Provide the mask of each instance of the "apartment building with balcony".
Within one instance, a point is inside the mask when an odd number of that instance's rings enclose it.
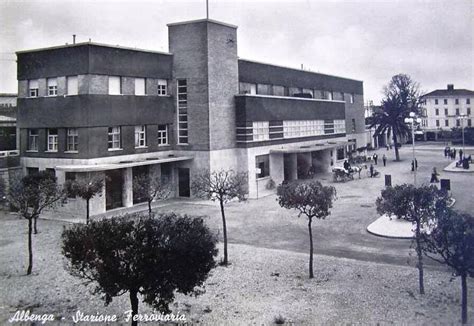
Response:
[[[433,140],[437,139],[439,131],[444,130],[451,130],[452,128],[461,127],[463,123],[465,127],[472,127],[473,117],[471,111],[474,106],[474,91],[465,89],[455,89],[453,84],[448,84],[446,89],[439,89],[428,93],[423,96],[423,120],[424,122],[421,127],[425,133],[425,138],[429,140]]]
[[[344,159],[347,151],[366,144],[364,125],[363,85],[360,81],[241,59],[237,55],[237,26],[205,19],[168,25],[169,53],[156,52],[92,43],[83,43],[17,52],[19,89],[18,108],[18,121],[22,167],[28,173],[46,169],[54,173],[60,183],[68,179],[83,178],[93,175],[105,179],[103,195],[92,200],[91,213],[96,214],[122,207],[128,207],[138,203],[133,193],[132,181],[137,174],[158,173],[164,183],[169,183],[177,197],[193,196],[190,184],[194,174],[204,169],[212,171],[227,169],[249,172],[248,192],[252,198],[275,190],[267,189],[269,184],[305,177],[310,169],[314,172],[326,172],[331,166]],[[82,201],[70,199],[67,212],[82,214]]]

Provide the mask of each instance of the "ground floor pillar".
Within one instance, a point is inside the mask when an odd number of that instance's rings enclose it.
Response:
[[[284,162],[285,180],[289,181],[296,180],[298,176],[297,171],[297,157],[296,153],[291,153],[289,154],[285,154],[284,157]]]
[[[133,206],[133,173],[132,168],[125,168],[123,172],[123,181],[122,196],[123,206],[125,207],[129,207]]]
[[[271,178],[274,182],[276,186],[277,186],[283,182],[284,178],[284,154],[280,153],[273,153],[269,155],[270,175]]]

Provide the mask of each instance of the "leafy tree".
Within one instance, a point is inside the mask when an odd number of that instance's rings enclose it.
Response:
[[[386,214],[389,216],[395,216],[400,219],[404,219],[412,223],[414,234],[413,242],[417,256],[417,266],[419,273],[419,293],[424,295],[423,253],[424,248],[422,234],[424,228],[428,228],[433,224],[436,219],[437,212],[447,207],[449,198],[448,194],[444,191],[439,190],[436,186],[426,186],[416,187],[411,184],[405,184],[392,187],[388,187],[381,191],[381,196],[376,199],[377,212],[381,215]]]
[[[467,277],[474,277],[474,219],[472,215],[458,213],[452,209],[444,210],[442,214],[438,214],[436,225],[430,232],[423,232],[423,238],[426,244],[425,254],[430,258],[446,265],[452,269],[455,275],[461,277],[462,301],[462,323],[467,324]]]
[[[330,215],[330,208],[332,208],[333,201],[336,199],[336,189],[331,186],[324,186],[318,181],[313,180],[311,181],[302,183],[295,181],[279,185],[277,189],[278,202],[280,206],[289,209],[295,209],[299,212],[298,216],[305,215],[308,219],[308,227],[310,242],[309,278],[314,278],[313,267],[313,247],[312,224],[313,218],[324,219]]]
[[[204,171],[195,176],[191,187],[194,193],[198,197],[208,199],[219,202],[223,226],[224,250],[224,258],[222,264],[227,266],[228,262],[227,240],[226,217],[224,207],[226,203],[236,198],[240,201],[245,201],[247,192],[246,188],[248,181],[247,173],[241,172],[236,172],[232,170],[222,170],[213,172]]]
[[[86,224],[88,224],[90,219],[90,200],[97,195],[101,196],[104,183],[103,179],[98,177],[89,177],[84,179],[74,180],[67,181],[66,186],[67,191],[70,196],[78,196],[86,201]]]
[[[390,136],[392,133],[395,146],[394,145],[396,160],[400,161],[399,150],[396,145],[399,141],[399,137],[410,136],[410,127],[403,120],[408,117],[410,112],[420,113],[421,105],[422,101],[421,94],[418,83],[412,80],[410,76],[403,74],[399,74],[392,77],[391,81],[383,88],[384,97],[381,104],[381,108],[374,111],[373,115],[370,120],[370,128],[376,127],[374,138],[385,133]]]
[[[148,205],[148,211],[150,218],[152,215],[152,210],[151,203],[155,200],[165,199],[169,197],[170,193],[170,189],[162,183],[159,175],[151,174],[142,174],[134,177],[133,182],[133,191],[136,196],[146,201]]]
[[[84,279],[86,284],[95,283],[93,294],[102,293],[107,306],[114,297],[122,295],[128,292],[133,316],[138,315],[138,294],[142,295],[143,301],[163,313],[169,313],[169,305],[174,299],[175,291],[187,294],[200,294],[195,287],[202,285],[215,265],[214,258],[217,254],[216,244],[217,240],[200,218],[182,217],[172,214],[165,214],[156,219],[144,218],[138,215],[134,215],[94,221],[87,225],[76,225],[62,232],[62,251],[68,262],[67,268],[71,274]],[[132,319],[132,325],[137,325],[137,321]]]
[[[32,237],[33,221],[35,222],[35,234],[36,232],[36,219],[40,216],[44,209],[57,207],[65,198],[65,193],[56,183],[56,178],[49,173],[41,172],[32,175],[28,175],[22,178],[13,178],[10,184],[7,199],[11,206],[18,211],[21,216],[28,220],[28,242],[29,262],[27,270],[27,275],[31,274],[33,266]]]

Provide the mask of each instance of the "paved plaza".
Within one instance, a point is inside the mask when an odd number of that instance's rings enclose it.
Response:
[[[313,223],[313,229],[315,253],[378,262],[406,265],[409,254],[411,241],[406,239],[390,239],[378,237],[368,233],[366,227],[380,217],[375,210],[375,201],[384,187],[384,174],[392,174],[392,184],[413,183],[413,174],[411,170],[411,161],[412,149],[410,145],[404,145],[400,150],[401,162],[394,162],[394,152],[383,149],[375,151],[379,156],[378,165],[374,166],[382,175],[377,178],[370,178],[363,171],[359,180],[356,175],[354,180],[342,183],[333,183],[331,174],[316,176],[323,184],[334,185],[337,190],[337,197],[331,215],[325,220],[318,220]],[[297,218],[297,212],[281,208],[276,201],[276,194],[255,200],[250,200],[244,203],[233,202],[228,204],[226,208],[228,235],[231,243],[244,244],[266,248],[279,249],[306,253],[308,249],[307,224],[305,218]],[[452,194],[456,199],[455,209],[472,213],[474,206],[470,189],[474,180],[474,174],[444,172],[443,168],[452,162],[443,155],[443,145],[417,144],[416,157],[419,165],[417,175],[418,184],[429,184],[432,169],[436,166],[441,178],[451,179]],[[208,224],[218,232],[221,228],[221,219],[218,205],[204,201],[191,202],[187,201],[181,202],[177,201],[158,208],[154,212],[178,212],[186,214],[209,216]],[[383,167],[381,160],[383,154],[387,155],[387,166]],[[467,153],[474,150],[467,148]],[[370,156],[375,152],[369,152]]]

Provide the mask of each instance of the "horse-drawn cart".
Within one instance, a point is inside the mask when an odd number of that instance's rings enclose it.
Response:
[[[354,173],[350,170],[347,170],[342,167],[335,167],[332,169],[333,175],[333,181],[336,182],[343,182],[354,179],[353,174]]]

